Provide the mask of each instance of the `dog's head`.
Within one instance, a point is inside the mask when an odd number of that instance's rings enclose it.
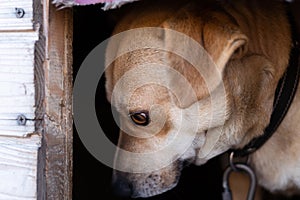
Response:
[[[160,28],[141,28],[121,33],[113,38],[108,46],[107,53],[106,87],[108,99],[119,113],[120,123],[120,134],[115,161],[115,168],[113,182],[120,194],[136,197],[147,197],[162,193],[172,188],[177,184],[184,162],[203,164],[211,158],[224,152],[230,148],[245,144],[252,138],[254,133],[260,133],[268,122],[272,107],[272,97],[276,86],[277,76],[272,70],[271,64],[265,60],[254,58],[246,61],[248,38],[241,32],[232,19],[224,14],[214,13],[207,18],[189,11],[177,15],[161,22],[154,21],[145,25]],[[139,25],[129,26],[124,30],[125,22],[121,26],[120,31],[143,26]],[[262,83],[264,87],[257,89]],[[157,14],[152,13],[152,18]],[[221,25],[226,23],[226,28]]]

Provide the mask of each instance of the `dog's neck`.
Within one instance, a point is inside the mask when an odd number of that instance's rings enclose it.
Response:
[[[256,174],[260,177],[259,181],[261,185],[274,191],[283,191],[286,193],[295,194],[298,190],[296,189],[300,182],[298,178],[300,175],[300,170],[292,170],[299,168],[300,159],[297,152],[300,152],[300,146],[298,145],[300,142],[299,135],[300,126],[299,122],[300,118],[300,89],[298,80],[289,80],[286,76],[286,81],[290,81],[291,86],[284,89],[290,89],[291,91],[284,94],[283,98],[288,98],[288,101],[278,102],[284,104],[280,106],[284,108],[286,113],[276,113],[274,114],[285,118],[274,120],[271,119],[271,123],[279,123],[276,128],[276,124],[271,126],[274,130],[270,132],[258,142],[257,147],[260,149],[251,149],[255,152],[250,155],[250,163],[254,168]],[[290,58],[289,69],[293,68],[295,70],[291,75],[299,79],[295,73],[299,73],[300,64],[300,47],[297,29],[294,20],[293,16],[289,16],[292,27],[292,31],[294,44],[294,48],[292,49]],[[248,150],[257,144],[248,144],[249,146],[242,149],[239,153],[245,154],[252,153]],[[284,77],[283,77],[277,88],[277,94],[274,101],[278,101],[280,90],[280,84],[284,81]],[[255,139],[251,141],[256,143]],[[295,90],[294,94],[292,90]]]
[[[299,122],[300,118],[300,91],[299,82],[294,82],[294,86],[292,84],[291,87],[299,87],[295,89],[295,94],[289,94],[294,96],[283,98],[289,98],[292,102],[289,103],[292,105],[280,105],[288,109],[286,114],[283,113],[278,115],[284,116],[280,124],[278,127],[274,126],[274,134],[269,132],[265,139],[262,140],[259,149],[254,149],[255,152],[249,156],[250,165],[254,168],[255,172],[259,178],[259,184],[269,189],[274,192],[285,192],[285,194],[294,194],[299,191],[297,185],[299,186],[300,182],[298,178],[300,175],[300,170],[294,170],[300,168],[300,158],[297,152],[300,152],[300,126]],[[300,64],[299,45],[299,40],[295,39],[295,29],[294,31],[294,49],[292,50],[289,67],[299,68],[294,73],[299,73]],[[243,153],[247,154],[246,149]]]
[[[287,67],[286,71],[281,79],[278,84],[275,95],[274,102],[273,110],[270,121],[269,125],[265,129],[263,134],[259,136],[252,139],[247,145],[240,149],[233,150],[236,156],[243,157],[248,155],[254,152],[263,146],[266,142],[275,132],[279,126],[286,115],[292,103],[298,87],[300,75],[300,66],[299,62],[300,58],[300,50],[299,46],[298,41],[294,35],[294,45],[291,51],[290,56],[289,66]]]
[[[293,188],[294,185],[299,184],[300,180],[296,178],[300,176],[300,170],[294,170],[300,168],[300,159],[299,155],[297,155],[300,150],[300,122],[299,124],[300,116],[300,88],[298,87],[297,93],[289,111],[273,136],[258,150],[254,153],[250,155],[250,163],[253,167],[258,177],[263,177],[259,180],[262,185],[275,191],[284,188],[282,187],[288,185],[289,188]],[[290,181],[292,177],[294,177],[294,181]]]

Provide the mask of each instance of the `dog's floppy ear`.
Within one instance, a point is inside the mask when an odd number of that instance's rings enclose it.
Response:
[[[167,21],[163,26],[165,28],[171,29],[185,34],[189,37],[197,41],[207,52],[217,66],[218,69],[221,73],[226,65],[226,63],[231,59],[236,59],[240,58],[245,55],[248,49],[248,40],[247,36],[242,33],[236,24],[229,19],[225,17],[215,16],[206,17],[202,18],[195,18],[184,12],[182,17],[181,15],[180,20],[176,17]],[[168,48],[180,48],[180,46],[184,46],[185,41],[167,40],[171,43]],[[186,55],[190,55],[196,49],[186,48]],[[201,55],[199,58],[201,59]]]
[[[217,21],[213,22],[204,24],[201,38],[202,38],[202,45],[208,52],[219,69],[219,70],[223,71],[224,67],[225,67],[227,62],[231,59],[237,59],[241,57],[246,54],[248,48],[247,47],[248,38],[243,34],[240,31],[236,25],[226,23],[228,24],[221,25],[222,21]]]
[[[231,59],[236,59],[240,58],[247,53],[247,46],[248,38],[242,33],[240,31],[237,25],[225,16],[215,16],[199,17],[199,15],[191,14],[192,12],[186,11],[188,12],[178,12],[178,15],[164,22],[162,25],[166,30],[163,37],[165,42],[166,49],[171,52],[182,52],[179,56],[184,59],[177,58],[171,55],[168,59],[172,67],[185,76],[188,81],[193,87],[195,93],[198,99],[202,98],[209,95],[209,91],[213,91],[221,82],[224,69],[227,63]],[[182,90],[182,99],[183,108],[190,105],[194,102],[189,100],[189,92],[185,90]],[[170,85],[178,84],[178,78],[174,78],[170,80]],[[174,31],[186,36],[173,33]],[[191,64],[190,60],[196,61]],[[167,30],[174,30],[173,32]]]

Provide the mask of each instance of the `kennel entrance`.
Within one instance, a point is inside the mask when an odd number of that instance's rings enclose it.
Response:
[[[75,131],[74,135],[74,151],[73,147],[72,94],[73,66],[75,75],[85,57],[95,46],[108,37],[121,10],[103,12],[99,5],[58,10],[47,0],[27,0],[21,2],[17,0],[1,0],[0,5],[0,100],[1,104],[0,111],[0,199],[92,199],[103,196],[107,196],[111,199],[119,199],[113,195],[110,186],[112,170],[99,162],[90,155],[82,144]],[[198,199],[202,196],[208,196],[212,199],[219,199],[221,195],[221,171],[218,160],[214,160],[202,167],[191,166],[185,170],[177,188],[162,196],[154,197],[150,199]],[[112,141],[116,143],[118,130],[110,117],[100,117],[110,115],[110,106],[105,99],[104,84],[103,78],[98,86],[96,108],[99,113],[99,120],[105,127],[107,135]],[[294,6],[295,14],[299,16],[298,7]],[[73,31],[73,15],[75,24]]]

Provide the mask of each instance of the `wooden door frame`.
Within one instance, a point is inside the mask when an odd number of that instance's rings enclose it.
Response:
[[[72,160],[73,144],[72,97],[72,49],[73,27],[73,16],[72,9],[67,9],[59,10],[48,0],[34,0],[35,20],[35,25],[39,30],[39,40],[36,44],[35,51],[35,72],[36,98],[36,118],[41,120],[36,123],[36,131],[42,135],[42,145],[38,154],[38,169],[37,192],[37,199],[54,199],[58,200],[63,199],[72,199]]]

